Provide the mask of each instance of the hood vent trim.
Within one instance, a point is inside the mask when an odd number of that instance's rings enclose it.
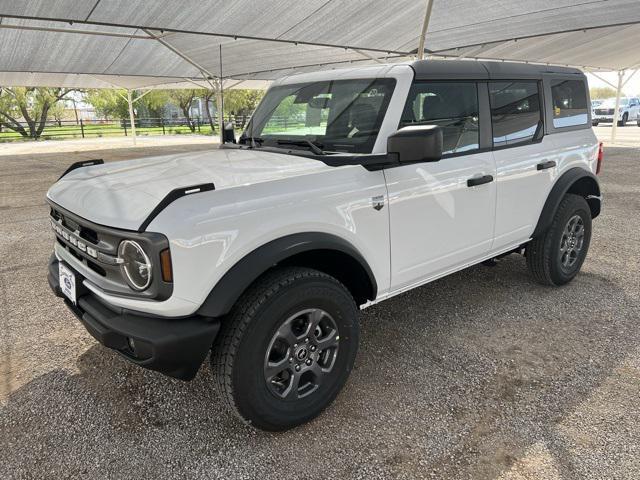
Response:
[[[149,214],[139,227],[137,232],[141,233],[144,232],[151,222],[169,205],[179,198],[190,195],[207,191],[215,190],[215,185],[211,182],[202,184],[175,189],[168,193]]]

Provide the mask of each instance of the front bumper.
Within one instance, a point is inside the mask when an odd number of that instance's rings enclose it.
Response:
[[[198,316],[178,319],[146,315],[141,313],[116,308],[106,304],[82,285],[82,276],[73,269],[77,279],[77,301],[75,305],[64,296],[59,285],[58,260],[54,253],[50,259],[48,277],[49,284],[56,296],[61,297],[91,335],[104,346],[115,350],[130,361],[145,368],[158,371],[166,375],[184,380],[190,380],[194,377],[207,354],[220,328],[219,320]]]

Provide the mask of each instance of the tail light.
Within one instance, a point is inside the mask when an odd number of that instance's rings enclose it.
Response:
[[[603,147],[603,142],[600,142],[599,145],[597,159],[596,174],[598,174],[601,172],[603,160],[604,156],[602,155],[604,154]]]

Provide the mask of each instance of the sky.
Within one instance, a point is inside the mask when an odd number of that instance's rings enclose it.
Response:
[[[624,94],[628,96],[640,96],[640,71],[635,71],[637,72],[628,82],[623,88]],[[588,80],[590,88],[597,87],[606,87],[610,86],[600,80],[591,74],[587,73]],[[617,85],[618,79],[617,72],[606,72],[602,73],[598,73],[599,76],[607,80],[614,85]],[[627,72],[624,78],[627,80],[632,72]]]

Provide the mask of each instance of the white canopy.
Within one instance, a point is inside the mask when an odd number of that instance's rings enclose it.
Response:
[[[0,85],[14,85],[137,88],[204,85],[203,78],[226,78],[225,88],[262,88],[267,81],[287,74],[358,63],[405,60],[416,55],[422,39],[426,55],[466,58],[493,58],[576,66],[596,70],[619,70],[639,67],[640,61],[640,0],[504,0],[491,2],[484,0],[240,0],[0,0]]]

